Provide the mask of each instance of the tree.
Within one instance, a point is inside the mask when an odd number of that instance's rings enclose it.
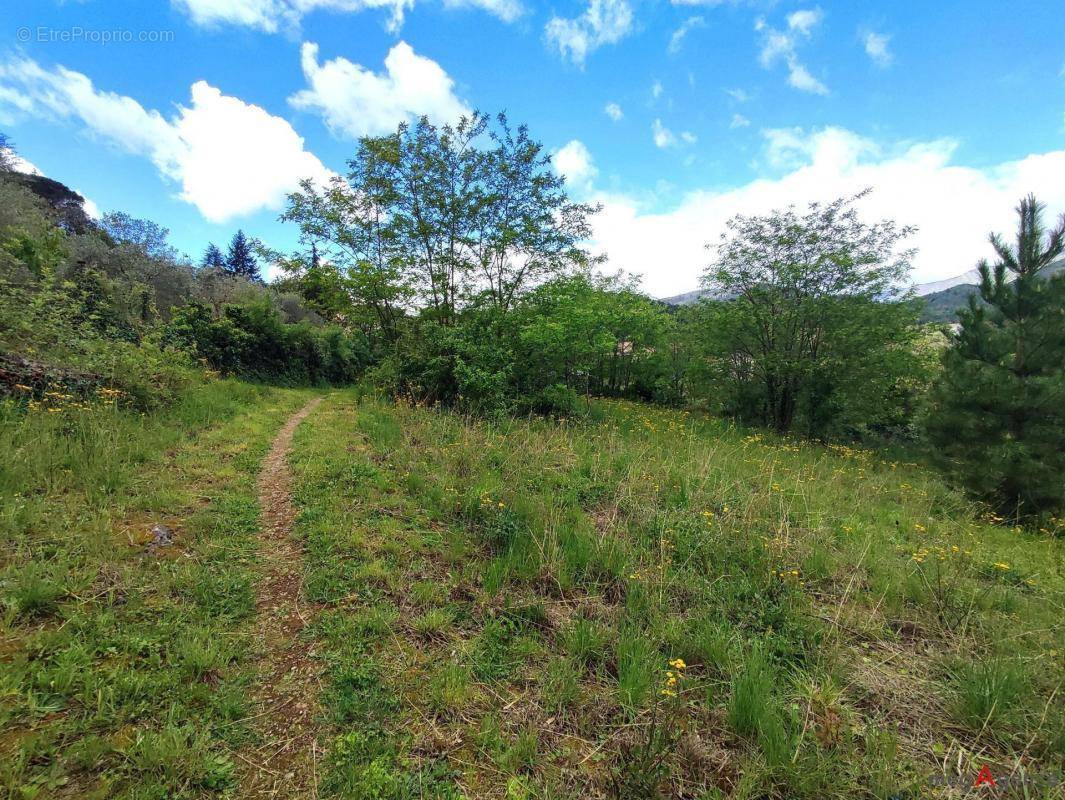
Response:
[[[221,271],[225,271],[227,268],[226,261],[220,249],[214,243],[209,243],[201,260],[201,267],[205,269],[211,269]]]
[[[283,219],[299,223],[303,253],[283,261],[293,274],[312,276],[314,256],[319,251],[322,265],[331,264],[346,281],[356,320],[372,320],[385,339],[394,343],[407,312],[417,307],[426,322],[451,328],[466,309],[491,307],[497,319],[508,313],[517,301],[540,283],[586,265],[590,260],[579,244],[589,233],[587,218],[595,209],[568,201],[562,179],[551,170],[549,159],[523,126],[513,131],[503,114],[492,121],[477,112],[453,125],[436,127],[424,118],[413,125],[401,124],[393,135],[363,138],[344,179],[335,179],[324,190],[307,181],[291,196]],[[307,281],[304,285],[320,287],[322,280]],[[440,343],[453,340],[427,333]],[[445,363],[449,358],[444,352],[436,354]]]
[[[0,131],[0,172],[7,172],[14,171],[15,167],[15,156],[14,145],[6,134]]]
[[[801,420],[806,436],[820,436],[860,426],[870,418],[859,411],[868,398],[881,398],[911,366],[912,340],[916,333],[916,309],[896,289],[908,273],[912,251],[899,248],[902,240],[914,231],[887,220],[868,225],[859,218],[855,204],[865,193],[823,204],[814,203],[801,215],[792,208],[762,216],[734,216],[717,249],[718,260],[704,272],[704,285],[719,299],[705,303],[698,315],[700,356],[698,366],[705,392],[723,411],[785,433]]]
[[[979,264],[981,305],[974,295],[960,315],[960,328],[944,356],[943,373],[933,395],[927,430],[937,461],[962,484],[1001,511],[1019,517],[1065,507],[1065,277],[1045,277],[1045,268],[1065,250],[1065,214],[1054,229],[1048,231],[1043,222],[1044,206],[1030,195],[1017,206],[1019,221],[1016,244],[1012,247],[995,233],[989,239],[998,259],[992,268],[985,260]]]
[[[131,245],[141,250],[147,257],[174,262],[178,260],[177,250],[169,244],[168,238],[171,230],[150,220],[135,218],[123,212],[109,212],[104,215],[100,225],[115,243]]]
[[[231,274],[253,282],[261,283],[262,279],[259,267],[252,251],[251,246],[242,230],[238,230],[231,240],[225,264],[226,270]]]
[[[504,314],[524,292],[544,281],[587,265],[590,259],[579,244],[592,235],[588,219],[598,208],[570,202],[565,190],[565,179],[552,170],[549,155],[543,153],[543,146],[530,138],[527,125],[511,130],[505,114],[499,114],[496,129],[489,132],[495,146],[483,155],[483,184],[479,201],[474,204],[480,212],[476,236],[470,241],[478,278],[482,279],[491,303]]]

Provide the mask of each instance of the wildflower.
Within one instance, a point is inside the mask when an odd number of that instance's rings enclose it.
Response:
[[[682,670],[686,668],[686,663],[681,658],[676,658],[669,662],[670,666],[678,670]]]
[[[993,566],[997,569],[1003,571],[1008,571],[1010,568],[1010,564],[1003,562],[996,562]]]

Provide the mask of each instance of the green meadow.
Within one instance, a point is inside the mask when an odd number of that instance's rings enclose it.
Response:
[[[308,623],[298,635],[317,671],[315,770],[305,796],[353,798],[750,798],[951,797],[985,765],[1024,797],[1060,797],[1065,740],[1062,538],[1059,531],[1012,529],[946,487],[936,475],[901,456],[776,438],[706,416],[618,401],[593,401],[571,420],[472,418],[354,390],[326,391],[324,403],[297,429],[291,458]],[[252,700],[264,643],[254,640],[255,586],[263,568],[255,476],[277,428],[315,393],[219,380],[193,390],[169,410],[143,415],[103,402],[30,415],[2,407],[0,702],[0,793],[5,797],[233,798],[267,742]],[[173,530],[173,545],[155,548],[149,531],[157,523]]]

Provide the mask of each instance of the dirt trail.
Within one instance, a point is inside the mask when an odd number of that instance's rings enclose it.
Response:
[[[240,796],[244,798],[301,798],[317,796],[316,746],[314,721],[319,684],[317,664],[309,656],[298,635],[308,621],[300,606],[302,598],[302,547],[290,537],[296,513],[291,494],[292,478],[287,459],[296,427],[322,402],[317,397],[292,416],[280,430],[263,464],[258,483],[262,521],[260,549],[266,571],[257,589],[256,641],[264,649],[260,663],[252,724],[261,736],[259,747],[236,754],[244,766]]]

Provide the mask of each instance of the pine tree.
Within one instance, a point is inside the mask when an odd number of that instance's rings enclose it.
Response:
[[[227,270],[226,260],[219,248],[214,243],[209,243],[201,260],[201,266],[206,269]]]
[[[226,261],[227,272],[254,282],[263,282],[257,262],[252,252],[251,248],[242,230],[238,230],[231,241]]]
[[[993,233],[990,239],[999,261],[992,267],[985,261],[980,263],[979,301],[972,295],[968,308],[961,312],[961,326],[944,358],[944,372],[935,389],[928,424],[929,438],[942,465],[970,490],[1003,513],[1019,518],[1065,507],[1065,276],[1046,277],[1045,268],[1065,250],[1065,215],[1051,232],[1042,225],[1043,205],[1030,195],[1017,208],[1020,219],[1015,248]]]

